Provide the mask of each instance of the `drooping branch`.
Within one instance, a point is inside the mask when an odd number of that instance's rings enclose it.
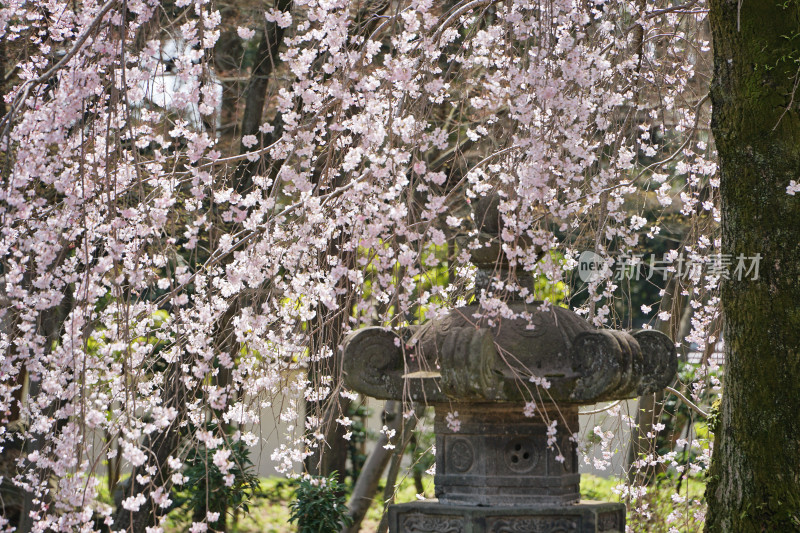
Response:
[[[276,21],[267,22],[266,28],[261,37],[250,79],[246,90],[244,114],[242,119],[241,130],[242,139],[251,136],[255,136],[259,139],[258,146],[262,147],[270,145],[282,135],[282,124],[279,117],[271,133],[263,134],[259,131],[262,123],[264,107],[270,80],[279,62],[279,50],[283,39],[284,29]],[[240,193],[246,192],[251,186],[252,176],[259,164],[260,158],[240,165],[237,169],[234,189]],[[279,11],[287,11],[292,4],[292,0],[278,0],[276,6]],[[244,154],[251,151],[243,140],[240,145],[240,153]]]
[[[14,99],[10,109],[0,121],[0,126],[4,126],[0,138],[4,138],[8,131],[12,120],[15,114],[27,99],[33,87],[47,81],[61,69],[79,52],[86,41],[97,29],[105,16],[117,2],[117,0],[108,0],[100,9],[84,30],[82,34],[78,37],[70,50],[66,52],[62,58],[54,65],[36,78],[26,81],[17,92],[18,96]]]

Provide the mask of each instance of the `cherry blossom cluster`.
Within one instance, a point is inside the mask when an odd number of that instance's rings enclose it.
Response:
[[[717,187],[707,96],[709,49],[702,2],[681,10],[667,2],[479,1],[398,1],[371,13],[368,3],[345,0],[295,0],[290,10],[266,9],[256,23],[233,26],[244,44],[256,37],[255,28],[276,27],[285,31],[260,133],[241,137],[241,154],[227,149],[217,124],[223,95],[213,59],[225,20],[209,0],[80,2],[11,0],[0,7],[0,37],[20,61],[7,81],[0,132],[3,166],[0,188],[0,298],[0,415],[5,417],[0,446],[27,441],[11,483],[26,493],[35,531],[93,531],[99,522],[118,530],[124,514],[168,512],[172,488],[185,486],[187,450],[203,446],[229,486],[234,484],[232,443],[260,446],[264,413],[291,427],[271,456],[281,473],[297,472],[323,446],[330,427],[349,428],[350,418],[328,407],[348,398],[336,360],[348,332],[366,324],[397,328],[439,315],[474,298],[491,324],[516,315],[506,304],[510,296],[544,308],[552,304],[519,279],[533,277],[540,287],[572,282],[579,253],[590,249],[606,262],[573,305],[594,325],[623,326],[626,288],[612,274],[615,258],[633,255],[678,219],[685,232],[669,252],[702,264],[719,253]],[[702,352],[718,340],[718,276],[700,274],[680,282],[669,297],[685,296],[691,307],[685,339]],[[472,257],[490,243],[471,209],[488,195],[497,198],[501,219],[496,239],[503,261],[488,284],[477,284]],[[116,512],[97,503],[99,473],[116,469],[133,479]],[[532,380],[545,393],[524,407],[528,417],[543,411],[548,383]],[[681,310],[658,309],[657,321],[681,320]],[[4,428],[13,412],[25,423],[15,434]],[[458,413],[450,413],[447,424],[457,432]],[[611,436],[600,435],[607,452]]]

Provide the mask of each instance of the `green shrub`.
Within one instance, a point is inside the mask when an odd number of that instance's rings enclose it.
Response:
[[[291,515],[289,519],[290,523],[297,523],[298,533],[327,533],[339,531],[343,525],[349,525],[351,521],[345,501],[345,496],[343,488],[337,480],[337,473],[333,472],[329,477],[307,476],[300,480],[295,491],[295,498],[291,504]]]
[[[230,443],[230,461],[234,464],[228,473],[233,478],[232,483],[226,484],[226,477],[213,462],[213,456],[216,450],[208,450],[202,446],[190,450],[185,461],[186,467],[184,474],[187,479],[182,489],[174,491],[175,508],[181,508],[189,512],[195,521],[204,521],[210,513],[219,513],[218,520],[208,522],[211,529],[217,531],[225,530],[227,516],[232,514],[238,509],[242,509],[246,514],[249,510],[248,504],[259,486],[259,479],[254,473],[254,466],[250,458],[250,451],[242,441]]]

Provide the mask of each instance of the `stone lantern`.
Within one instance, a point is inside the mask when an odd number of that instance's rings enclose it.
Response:
[[[452,309],[447,315],[400,334],[380,328],[364,328],[353,333],[345,344],[343,362],[346,382],[352,389],[376,398],[422,402],[435,408],[436,461],[435,490],[437,499],[394,505],[389,510],[390,533],[566,533],[625,532],[625,508],[623,504],[580,500],[577,448],[578,406],[609,400],[632,398],[664,389],[674,378],[678,366],[674,343],[664,334],[651,330],[629,332],[597,329],[568,309],[510,300],[508,307],[521,317],[491,320],[480,316],[478,304]],[[497,236],[500,226],[494,199],[479,202],[476,212],[484,244],[471,258],[479,269],[478,284],[486,287],[503,265]]]

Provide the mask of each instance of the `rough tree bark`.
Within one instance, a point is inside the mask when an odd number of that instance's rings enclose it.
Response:
[[[390,442],[385,433],[381,433],[374,447],[362,469],[351,495],[349,503],[349,514],[352,520],[352,525],[343,527],[341,533],[358,533],[362,522],[368,510],[372,503],[379,486],[380,479],[393,454],[393,450],[384,447]],[[402,403],[392,400],[388,400],[385,405],[384,416],[388,428],[397,432],[402,432]]]
[[[51,347],[58,341],[62,332],[62,326],[73,305],[72,294],[68,292],[61,304],[41,313],[37,328],[46,340],[46,346]],[[41,507],[40,496],[26,490],[22,496],[22,505],[16,531],[22,533],[26,533],[33,530],[35,523],[29,512]],[[30,469],[32,465],[27,458],[29,454],[45,450],[46,440],[43,435],[32,432],[23,441],[21,451],[25,458],[18,466],[20,472]],[[42,385],[41,376],[30,378],[28,386],[28,396],[34,396],[38,395]],[[59,399],[51,403],[45,409],[51,419],[59,409],[64,405]],[[56,434],[60,433],[67,421],[63,418],[58,420],[50,430]],[[51,471],[47,469],[39,472],[39,478],[42,484],[48,483]],[[19,428],[25,427],[22,423]]]
[[[241,127],[241,137],[255,135],[259,141],[259,147],[267,146],[279,138],[282,134],[282,121],[278,120],[274,130],[271,134],[262,135],[259,131],[262,121],[264,108],[270,79],[274,73],[276,65],[280,62],[278,51],[283,39],[284,29],[280,27],[274,22],[268,22],[259,44],[251,76],[246,90],[244,111]],[[252,177],[261,164],[260,160],[244,162],[237,170],[235,177],[235,190],[242,194],[247,193],[252,185]],[[280,11],[287,11],[291,6],[291,0],[277,0],[275,8]],[[251,150],[242,143],[240,147],[240,153],[245,153]]]
[[[311,353],[316,353],[319,347],[329,346],[334,348],[333,357],[311,364],[308,370],[308,378],[312,383],[319,384],[321,376],[329,376],[333,378],[330,385],[334,393],[324,401],[305,401],[305,415],[313,415],[321,418],[321,431],[325,438],[318,448],[305,461],[306,472],[312,475],[326,477],[335,472],[340,483],[344,484],[346,476],[347,456],[347,448],[344,438],[347,428],[336,422],[337,418],[347,415],[351,400],[339,396],[338,391],[342,382],[342,368],[341,351],[335,348],[340,345],[345,317],[341,309],[349,309],[348,305],[340,305],[340,309],[329,313],[318,310],[319,314],[309,322],[311,330],[316,332],[312,345]],[[346,302],[341,296],[337,301]]]
[[[665,391],[660,392],[638,397],[637,407],[635,419],[635,426],[632,430],[628,446],[626,468],[629,484],[650,483],[655,477],[656,470],[646,469],[642,472],[632,466],[642,453],[651,453],[655,445],[655,439],[646,436],[653,432],[653,428],[663,415]],[[658,320],[654,328],[664,333],[677,342],[682,342],[689,333],[690,322],[686,317],[691,314],[692,308],[685,302],[686,298],[680,294],[681,290],[678,280],[673,277],[667,285],[658,311],[667,311],[672,314],[668,320]],[[685,360],[685,355],[679,352],[679,360]],[[677,387],[677,382],[672,384]]]
[[[388,507],[394,503],[396,495],[398,482],[397,481],[405,451],[411,439],[418,420],[417,416],[413,416],[408,419],[403,419],[401,423],[401,429],[397,447],[394,452],[387,476],[383,497],[384,508],[382,517],[376,533],[387,533],[388,529]],[[424,411],[421,405],[415,404],[417,410],[422,415]]]
[[[145,439],[144,447],[151,459],[144,465],[133,469],[130,475],[129,482],[115,498],[119,500],[113,518],[113,530],[129,533],[146,533],[147,528],[155,525],[160,515],[167,511],[158,507],[150,497],[154,486],[159,486],[171,489],[171,484],[169,478],[168,457],[176,452],[180,439],[178,421],[185,419],[185,405],[187,401],[187,394],[177,368],[173,366],[166,378],[166,388],[163,404],[167,407],[174,407],[180,413],[173,425],[161,432],[156,432],[155,437]],[[147,502],[136,511],[128,511],[120,505],[121,500],[141,493],[146,496]],[[142,483],[136,478],[150,465],[157,466],[157,473],[153,483]]]
[[[714,45],[714,79],[711,90],[713,109],[712,127],[719,155],[722,209],[723,254],[730,254],[734,267],[739,256],[761,255],[757,280],[751,275],[723,280],[721,291],[726,362],[720,422],[717,431],[710,480],[705,494],[709,505],[706,532],[800,531],[800,327],[800,197],[787,195],[788,182],[800,179],[800,122],[798,84],[800,77],[800,3],[796,0],[711,0],[710,19]]]

